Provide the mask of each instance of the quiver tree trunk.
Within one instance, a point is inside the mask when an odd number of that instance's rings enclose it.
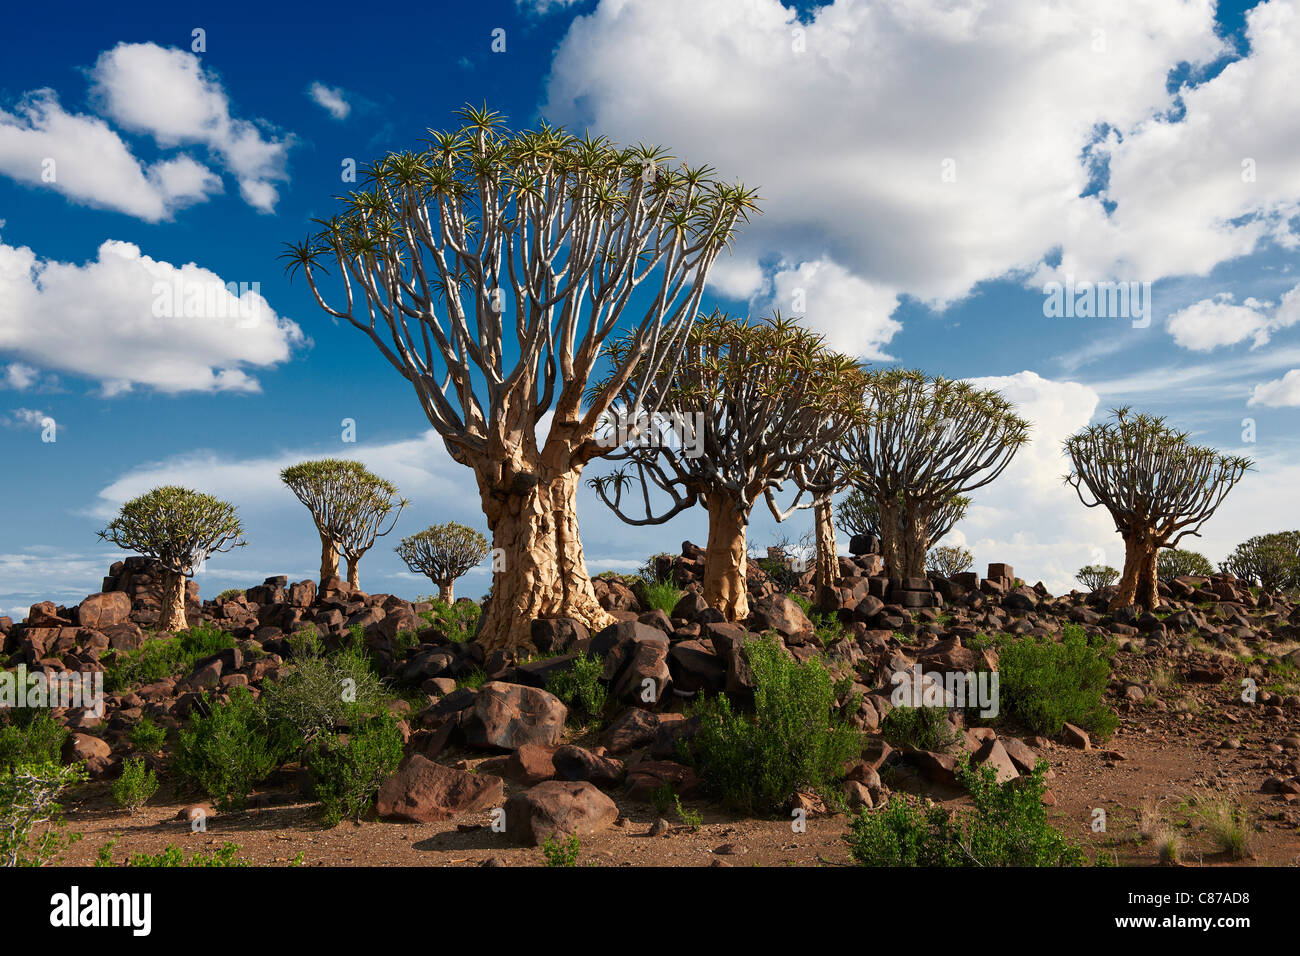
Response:
[[[358,568],[360,557],[359,555],[355,557],[349,557],[347,561],[347,582],[350,587],[355,590],[360,590]]]
[[[881,552],[885,574],[893,578],[900,578],[906,576],[904,571],[901,552],[899,526],[899,507],[896,499],[877,499],[877,507],[879,519],[879,533],[881,544]]]
[[[1123,571],[1116,593],[1108,608],[1113,611],[1121,607],[1137,604],[1152,611],[1159,605],[1156,565],[1159,550],[1162,544],[1152,529],[1140,528],[1122,532],[1125,543],[1125,559]]]
[[[926,574],[926,559],[929,548],[928,525],[928,515],[921,508],[909,508],[904,511],[898,548],[898,573],[893,576],[904,578],[924,578]]]
[[[334,541],[327,534],[320,532],[321,546],[321,556],[319,588],[323,590],[330,579],[339,577],[339,550]]]
[[[815,538],[815,582],[818,587],[834,588],[838,579],[838,554],[831,501],[827,499],[816,504],[814,508]]]
[[[438,599],[444,603],[449,605],[453,603],[454,599],[453,594],[454,586],[454,582],[450,581],[443,582],[435,582],[438,586]]]
[[[500,567],[494,566],[493,587],[478,639],[487,650],[531,647],[531,623],[536,618],[571,618],[582,622],[594,632],[614,622],[614,618],[599,605],[586,567],[577,524],[577,492],[580,468],[557,474],[546,469],[529,488],[504,492],[490,486],[479,476],[483,507],[492,536],[494,549],[500,549]]]
[[[167,571],[163,575],[160,614],[158,625],[159,630],[174,633],[188,629],[186,615],[186,577],[183,573]]]
[[[703,596],[708,605],[722,612],[729,622],[743,622],[749,614],[746,584],[747,549],[745,516],[732,497],[713,493],[706,498],[709,521],[708,538],[704,573]]]

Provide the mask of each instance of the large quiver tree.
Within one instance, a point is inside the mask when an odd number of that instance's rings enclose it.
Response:
[[[675,364],[713,263],[755,203],[753,192],[713,180],[708,169],[677,166],[657,147],[619,148],[603,138],[579,138],[549,126],[517,134],[504,128],[499,113],[466,108],[460,130],[432,133],[427,150],[391,154],[365,170],[367,189],[345,198],[343,211],[288,254],[290,269],[302,268],[321,309],[361,330],[412,385],[428,418],[454,460],[473,469],[494,546],[502,553],[479,638],[489,649],[528,646],[532,619],[570,616],[597,628],[613,621],[595,599],[577,528],[576,491],[582,469],[605,450],[593,438],[598,421],[639,364],[655,370]],[[631,346],[601,392],[582,400],[605,343],[617,327],[631,334]],[[321,283],[325,262],[338,270],[342,298],[327,302]],[[549,432],[539,437],[537,427],[550,412]]]
[[[1028,438],[1029,424],[1014,413],[1014,406],[997,391],[977,388],[971,383],[927,376],[918,370],[888,369],[870,373],[866,389],[866,423],[850,431],[842,444],[845,467],[855,475],[853,485],[876,501],[886,573],[896,578],[922,578],[937,512],[954,507],[954,500],[996,480]]]
[[[821,337],[778,315],[755,322],[740,322],[716,313],[694,324],[680,366],[635,379],[655,399],[660,414],[649,417],[647,428],[610,457],[623,463],[616,472],[590,480],[600,497],[625,522],[635,525],[660,524],[702,501],[708,511],[709,527],[704,576],[704,600],[735,622],[748,617],[746,532],[753,506],[770,490],[779,489],[814,452],[838,441],[861,408],[862,372],[853,360],[825,349]],[[636,514],[624,510],[624,492],[635,484]],[[658,514],[650,497],[655,488],[669,497]],[[611,346],[612,358],[619,363],[626,342]],[[627,400],[618,411],[630,410],[636,423],[635,403]]]
[[[186,582],[210,555],[244,546],[243,529],[233,504],[180,486],[161,486],[125,503],[119,514],[98,536],[120,547],[154,559],[163,569],[163,591],[158,629],[173,632],[186,629],[185,602]]]
[[[1163,418],[1133,413],[1127,407],[1113,410],[1113,420],[1091,425],[1066,440],[1065,447],[1072,469],[1065,479],[1086,507],[1106,507],[1125,543],[1125,562],[1116,593],[1110,604],[1112,610],[1137,604],[1150,610],[1158,606],[1158,550],[1174,546],[1186,535],[1198,535],[1200,527],[1215,512],[1233,486],[1253,465],[1247,458],[1224,455],[1212,448],[1190,444],[1185,433],[1168,428]]]

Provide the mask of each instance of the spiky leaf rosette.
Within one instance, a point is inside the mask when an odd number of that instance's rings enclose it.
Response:
[[[233,505],[209,495],[179,486],[161,486],[123,504],[119,515],[98,536],[123,548],[157,560],[170,572],[189,576],[208,556],[245,545],[242,526]]]
[[[1089,426],[1066,440],[1065,449],[1073,466],[1065,479],[1086,507],[1104,506],[1112,515],[1118,531],[1126,535],[1139,529],[1163,546],[1174,547],[1184,536],[1197,534],[1206,520],[1212,516],[1233,486],[1254,466],[1248,458],[1223,454],[1211,447],[1192,445],[1185,433],[1167,426],[1165,418],[1133,413],[1128,407],[1112,410],[1112,420]]]
[[[412,572],[425,575],[435,582],[449,583],[460,577],[483,561],[490,551],[489,541],[479,532],[455,521],[433,526],[403,539],[395,550],[398,555]]]
[[[868,374],[865,423],[848,434],[844,442],[845,467],[856,473],[855,486],[882,502],[902,498],[915,505],[938,509],[953,498],[989,484],[1007,467],[1017,450],[1029,440],[1029,424],[1016,414],[1012,403],[995,390],[981,389],[967,382],[927,376],[919,370],[885,369]]]
[[[854,487],[841,501],[836,518],[839,527],[847,534],[881,536],[880,510],[875,498]],[[927,539],[932,545],[942,539],[965,515],[971,501],[969,497],[956,495],[929,514],[926,527]],[[900,507],[898,532],[902,533]]]
[[[778,314],[755,321],[739,321],[717,312],[699,319],[689,331],[680,364],[675,369],[638,367],[636,393],[625,389],[614,411],[643,426],[631,429],[627,444],[607,456],[625,464],[616,472],[589,481],[605,503],[628,524],[660,524],[696,503],[703,496],[716,493],[730,497],[745,517],[759,497],[796,477],[816,453],[837,441],[854,422],[861,409],[863,374],[856,362],[825,347],[822,337]],[[624,490],[638,483],[646,517],[636,518],[622,510]],[[632,344],[625,338],[609,347],[612,364],[622,364]],[[668,493],[671,502],[662,514],[654,515],[650,488]],[[679,441],[674,428],[689,429],[686,441]],[[639,398],[647,398],[656,412],[647,413]]]
[[[927,570],[932,571],[946,578],[950,578],[957,574],[968,571],[973,565],[974,557],[971,551],[965,548],[957,546],[940,546],[930,550],[927,555]]]
[[[360,462],[340,459],[323,459],[303,462],[282,470],[281,479],[309,510],[319,531],[338,544],[343,553],[350,555],[363,553],[371,547],[375,538],[389,533],[407,502],[399,498],[396,486],[371,472]],[[381,530],[391,516],[392,520],[387,529]]]
[[[1115,583],[1120,577],[1120,571],[1110,566],[1100,565],[1091,565],[1081,568],[1076,574],[1076,579],[1091,591],[1095,591]]]
[[[289,272],[303,271],[321,309],[361,330],[415,388],[424,411],[456,460],[484,469],[508,459],[503,450],[521,442],[532,446],[534,425],[554,407],[553,431],[584,439],[575,461],[601,454],[597,443],[585,442],[608,403],[579,406],[603,344],[617,326],[635,329],[627,366],[615,372],[612,399],[640,361],[656,369],[676,361],[679,336],[694,318],[711,265],[757,205],[754,191],[716,180],[709,167],[687,167],[658,146],[619,147],[604,137],[580,136],[544,124],[534,131],[510,131],[501,115],[484,107],[459,110],[463,127],[431,134],[423,150],[392,153],[364,169],[364,189],[340,198],[341,211],[317,223],[321,229],[285,252]],[[658,270],[651,292],[637,299],[636,316],[625,315],[634,290]],[[321,282],[328,266],[337,270],[339,287],[332,305]]]

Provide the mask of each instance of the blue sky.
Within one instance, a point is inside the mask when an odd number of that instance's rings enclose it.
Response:
[[[212,561],[199,578],[205,596],[276,573],[312,577],[318,559],[308,514],[275,480],[279,467],[310,455],[358,456],[394,480],[412,502],[390,543],[433,522],[456,519],[485,530],[469,471],[448,461],[409,388],[359,332],[332,323],[276,259],[342,191],[341,164],[416,145],[427,129],[453,126],[455,108],[485,101],[521,128],[545,120],[631,142],[649,140],[761,189],[765,209],[714,274],[707,305],[754,313],[806,299],[806,321],[844,352],[1002,387],[1034,422],[1036,439],[952,535],[975,551],[977,563],[1010,560],[1022,576],[1063,590],[1080,564],[1122,556],[1112,525],[1061,485],[1060,439],[1120,403],[1162,413],[1201,440],[1260,462],[1195,545],[1216,561],[1245,536],[1300,525],[1294,490],[1300,457],[1300,336],[1300,272],[1300,122],[1293,95],[1300,78],[1300,5],[1134,0],[1017,4],[1017,13],[939,0],[849,0],[787,9],[775,0],[483,3],[369,18],[353,4],[269,12],[258,4],[138,4],[129,12],[70,7],[10,10],[0,47],[0,523],[0,613],[19,615],[36,599],[72,603],[93,590],[117,552],[94,537],[122,500],[169,480],[229,497],[243,513],[250,546]],[[254,330],[207,314],[167,324],[151,319],[150,281],[191,265],[227,282],[257,284],[268,310]],[[591,570],[635,567],[646,555],[705,537],[702,512],[633,532],[587,496],[580,515]],[[1067,280],[1151,283],[1151,320],[1046,317],[1044,285]],[[405,572],[384,538],[360,565],[364,587],[410,595],[429,588]],[[779,532],[758,514],[750,536],[762,546]],[[460,593],[486,591],[487,572],[474,571]],[[797,540],[809,522],[802,515],[780,530]],[[357,443],[341,442],[343,419],[356,421]],[[45,418],[57,422],[56,442],[42,441]]]

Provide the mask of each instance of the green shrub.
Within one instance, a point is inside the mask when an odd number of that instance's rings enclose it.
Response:
[[[958,742],[960,738],[948,722],[948,712],[946,708],[925,706],[898,706],[890,710],[881,723],[881,730],[887,742],[896,747],[911,746],[921,750],[936,752],[943,752]]]
[[[1215,572],[1212,563],[1202,554],[1195,551],[1172,548],[1164,548],[1159,551],[1157,558],[1157,578],[1161,581],[1168,581],[1180,576],[1213,576]]]
[[[126,867],[172,867],[195,868],[224,867],[246,867],[250,864],[236,856],[242,845],[228,842],[210,853],[196,849],[187,859],[181,848],[173,843],[157,854],[139,853],[133,855],[120,865]],[[111,856],[116,839],[99,848],[94,866],[99,867],[114,867]]]
[[[1089,639],[1079,625],[1065,625],[1060,642],[1028,635],[1017,638],[1003,638],[998,645],[1001,713],[1005,718],[1017,720],[1033,733],[1051,736],[1059,733],[1066,722],[1080,726],[1104,738],[1110,735],[1119,723],[1116,715],[1104,702],[1103,696],[1109,680],[1111,660],[1116,652],[1115,642],[1099,638]]]
[[[666,614],[670,615],[685,592],[674,584],[671,580],[651,578],[646,578],[643,585],[644,593],[645,610],[660,609]]]
[[[568,840],[560,842],[552,835],[545,840],[542,846],[546,867],[573,867],[577,865],[577,861],[580,850],[580,841],[576,835],[570,836]]]
[[[183,633],[169,638],[152,638],[136,651],[115,651],[106,663],[105,685],[110,691],[121,691],[135,686],[153,683],[171,676],[185,676],[192,672],[198,661],[234,647],[237,643],[232,635],[213,625],[204,623],[196,625]]]
[[[358,819],[373,802],[383,781],[396,772],[403,755],[403,744],[396,720],[385,712],[352,728],[345,741],[335,741],[315,750],[308,756],[307,768],[313,779],[316,797],[320,802],[323,821],[330,827],[347,818]]]
[[[420,614],[428,623],[442,631],[454,643],[463,643],[473,638],[482,612],[480,605],[470,600],[461,600],[448,604],[437,597],[423,596],[416,599],[418,603],[431,603],[433,608]]]
[[[245,594],[245,590],[238,588],[231,588],[223,591],[218,594],[215,599],[218,603],[231,600],[241,597]]]
[[[38,761],[18,764],[0,772],[0,866],[41,866],[56,860],[65,847],[81,838],[79,833],[68,834],[65,829],[62,805],[57,800],[66,787],[86,781],[86,773],[79,764],[63,766],[51,761]]]
[[[215,800],[219,809],[243,808],[254,786],[277,768],[297,742],[278,725],[268,720],[264,710],[245,687],[235,687],[227,704],[214,706],[209,717],[196,713],[191,717],[190,726],[180,732],[176,764],[177,771]]]
[[[607,703],[608,693],[600,678],[604,663],[595,655],[580,655],[574,659],[571,669],[553,674],[547,682],[546,689],[564,702],[569,709],[571,719],[575,721],[583,719],[601,719]]]
[[[847,838],[852,858],[861,866],[939,866],[1078,866],[1085,861],[1081,850],[1049,824],[1043,803],[1045,763],[1041,763],[1030,775],[999,785],[992,767],[971,768],[967,757],[957,767],[958,780],[970,791],[974,808],[954,813],[936,803],[921,810],[895,794],[883,810],[863,811],[852,820]]]
[[[12,711],[10,723],[0,728],[0,771],[26,764],[59,763],[62,746],[69,732],[44,710]]]
[[[383,685],[372,669],[369,657],[353,642],[326,656],[312,630],[291,644],[294,669],[285,679],[265,685],[262,701],[268,716],[272,721],[285,726],[305,745],[334,733],[335,728],[357,712],[372,713],[383,701]]]
[[[111,794],[116,802],[125,809],[134,812],[144,806],[159,788],[155,773],[147,768],[143,759],[135,756],[123,762],[121,775],[110,787]]]
[[[151,754],[156,753],[162,748],[166,738],[166,729],[157,725],[150,716],[144,715],[132,728],[128,735],[133,747],[139,752]]]
[[[747,644],[743,650],[756,682],[754,714],[736,712],[725,694],[704,700],[694,710],[702,721],[689,753],[707,790],[731,805],[745,811],[774,812],[797,790],[822,790],[841,776],[844,764],[861,752],[860,734],[835,713],[837,687],[819,660],[795,661],[771,634]]]

